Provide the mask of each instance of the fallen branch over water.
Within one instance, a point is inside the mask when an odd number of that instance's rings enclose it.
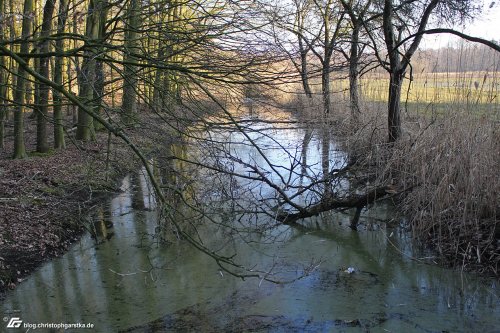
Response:
[[[363,195],[356,195],[346,198],[327,197],[317,204],[311,206],[296,213],[282,213],[278,215],[276,219],[287,225],[295,224],[297,220],[318,215],[323,212],[337,209],[356,208],[356,213],[351,223],[351,228],[356,229],[361,210],[366,206],[373,203],[377,200],[386,197],[386,196],[398,193],[394,187],[390,185],[375,188]]]

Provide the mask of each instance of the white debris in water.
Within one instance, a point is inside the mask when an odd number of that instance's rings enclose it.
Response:
[[[351,274],[355,272],[355,269],[352,267],[348,267],[345,271],[346,273]]]

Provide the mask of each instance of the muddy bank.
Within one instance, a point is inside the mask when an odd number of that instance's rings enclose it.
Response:
[[[112,137],[110,153],[108,154],[108,133],[100,132],[94,142],[87,143],[67,141],[68,148],[44,154],[31,153],[28,158],[21,160],[12,160],[9,143],[0,154],[0,299],[6,290],[15,288],[28,275],[46,261],[64,254],[89,226],[88,212],[94,207],[119,191],[118,181],[126,174],[137,169],[139,164],[132,151],[117,138]],[[154,146],[165,132],[154,124],[154,119],[144,119],[141,127],[129,131],[132,140],[144,149]],[[34,147],[29,144],[33,138],[27,137],[27,151],[33,151]]]
[[[77,147],[73,145],[64,150],[55,152],[48,156],[33,156],[23,160],[12,160],[4,153],[0,161],[0,194],[0,209],[2,213],[0,219],[0,291],[12,289],[43,262],[49,259],[63,254],[85,229],[85,218],[89,209],[109,195],[116,192],[116,180],[130,169],[135,163],[126,164],[120,161],[130,161],[130,156],[122,149],[114,158],[107,177],[105,170],[106,148],[97,144],[91,143]]]

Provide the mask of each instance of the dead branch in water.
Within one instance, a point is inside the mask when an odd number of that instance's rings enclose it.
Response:
[[[356,213],[351,223],[351,228],[356,230],[361,210],[366,206],[373,203],[377,200],[393,194],[397,193],[396,189],[390,185],[375,188],[363,195],[356,195],[343,199],[331,197],[326,197],[318,203],[302,210],[296,213],[282,213],[278,215],[276,219],[284,224],[291,225],[296,223],[300,219],[319,215],[320,213],[336,209],[355,208],[357,209]]]

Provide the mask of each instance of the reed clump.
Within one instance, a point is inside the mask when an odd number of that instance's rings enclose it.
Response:
[[[400,203],[403,210],[410,219],[412,230],[422,238],[429,240],[450,264],[461,265],[465,268],[477,269],[498,274],[500,255],[500,226],[498,220],[500,213],[500,179],[498,175],[500,160],[500,140],[499,123],[488,117],[473,117],[460,111],[438,119],[433,119],[425,128],[401,141],[395,146],[387,176],[392,177],[402,189],[411,188]]]
[[[403,137],[394,144],[388,145],[384,136],[386,128],[380,120],[379,111],[365,114],[362,129],[350,138],[349,150],[361,157],[366,168],[376,182],[395,185],[401,194],[397,201],[401,211],[408,219],[409,226],[415,236],[438,251],[445,264],[462,267],[463,269],[498,275],[500,259],[500,179],[498,175],[500,163],[500,124],[496,112],[476,114],[467,108],[457,108],[439,116],[430,117],[426,114],[416,115],[405,114]]]
[[[387,105],[382,98],[369,98],[363,96],[359,124],[352,124],[348,97],[339,93],[334,96],[334,120],[330,122],[332,133],[357,166],[357,170],[362,170],[362,186],[369,185],[379,186],[390,185],[397,189],[398,193],[394,198],[415,237],[436,250],[443,264],[481,273],[499,275],[500,263],[500,105],[498,101],[498,72],[490,72],[482,82],[488,83],[490,97],[485,101],[464,91],[458,91],[453,99],[408,101],[403,98],[402,111],[402,137],[396,142],[389,145],[387,134]],[[455,87],[458,79],[468,87],[475,85],[468,73],[454,73],[446,84],[440,81],[441,86]],[[312,112],[302,112],[312,118],[310,113],[316,114],[316,118],[320,120],[321,103],[313,103]],[[447,74],[439,73],[434,76],[440,80]],[[305,109],[303,101],[296,106]]]

